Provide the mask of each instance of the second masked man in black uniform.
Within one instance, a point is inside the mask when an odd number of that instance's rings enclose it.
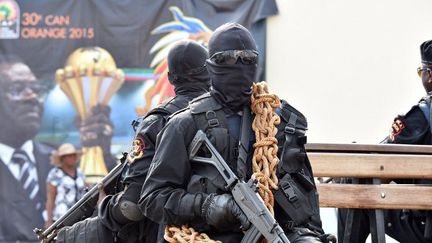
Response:
[[[99,209],[99,220],[105,230],[104,239],[98,236],[99,242],[104,242],[111,241],[113,235],[117,242],[142,242],[153,243],[157,241],[158,225],[143,216],[137,205],[142,186],[144,182],[149,167],[155,152],[156,136],[161,131],[165,124],[168,117],[173,113],[181,109],[185,108],[192,99],[208,91],[210,87],[209,75],[205,66],[205,61],[208,57],[208,52],[204,47],[193,41],[180,41],[169,51],[168,58],[169,80],[175,89],[176,96],[170,99],[148,113],[146,115],[137,126],[136,133],[133,143],[133,148],[127,159],[127,164],[123,170],[121,183],[126,188],[117,194],[106,196],[101,202]],[[70,231],[64,236],[59,235],[61,242],[77,232]],[[92,228],[84,226],[80,228]]]

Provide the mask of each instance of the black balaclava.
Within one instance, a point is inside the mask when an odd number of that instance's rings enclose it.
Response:
[[[208,72],[205,66],[206,60],[208,57],[208,51],[201,45],[193,41],[181,41],[172,47],[168,54],[168,68],[169,72],[168,76],[170,83],[174,85],[176,95],[197,92],[208,92],[210,85],[210,81]]]
[[[249,105],[251,93],[251,87],[254,81],[256,70],[257,72],[257,64],[251,65],[246,65],[238,60],[236,64],[231,65],[225,64],[217,64],[207,59],[207,66],[212,84],[213,90],[211,91],[215,97],[224,107],[229,109],[234,112],[241,111],[244,105]],[[246,28],[239,24],[235,23],[227,23],[216,29],[209,41],[209,55],[210,57],[215,53],[228,50],[257,50],[256,44],[251,34]]]

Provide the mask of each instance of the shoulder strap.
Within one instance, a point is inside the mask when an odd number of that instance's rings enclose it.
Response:
[[[207,93],[190,102],[190,110],[198,129],[205,131],[210,128],[219,127],[226,127],[226,122],[225,115],[220,104],[208,93]]]
[[[237,171],[239,175],[239,177],[245,179],[247,174],[247,157],[250,145],[250,137],[251,133],[250,132],[252,121],[251,116],[251,111],[249,106],[245,106],[243,110],[243,113],[241,127],[241,131],[238,148],[237,169]]]

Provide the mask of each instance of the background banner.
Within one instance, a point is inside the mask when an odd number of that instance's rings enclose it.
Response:
[[[133,134],[131,122],[167,97],[174,95],[165,74],[167,70],[165,59],[170,48],[176,40],[191,39],[206,44],[213,30],[225,22],[237,22],[250,29],[256,39],[260,53],[260,80],[265,78],[265,18],[277,14],[277,7],[274,0],[121,0],[85,0],[0,0],[0,218],[0,242],[38,242],[32,228],[43,226],[46,195],[46,178],[50,168],[50,153],[62,143],[69,142],[76,146],[88,148],[97,144],[86,159],[102,158],[109,170],[112,166],[113,156],[129,149]],[[20,166],[14,163],[15,153],[22,150],[26,153],[26,163],[31,163],[32,186],[30,195],[26,193],[29,189],[20,179]],[[89,104],[95,103],[94,93],[104,102],[91,108]],[[83,103],[88,106],[83,113]],[[97,85],[98,92],[92,92]],[[38,96],[30,99],[30,94]]]
[[[38,78],[51,86],[46,100],[43,126],[38,138],[50,142],[77,141],[76,129],[72,123],[74,111],[63,93],[55,88],[54,75],[55,71],[64,66],[67,58],[74,50],[81,47],[98,46],[108,51],[113,57],[118,67],[124,70],[127,80],[111,101],[111,118],[114,123],[114,144],[120,144],[131,135],[130,122],[138,115],[135,111],[136,107],[145,105],[144,92],[153,85],[158,76],[153,74],[154,65],[150,66],[157,52],[149,53],[156,42],[167,34],[174,32],[182,32],[183,34],[166,41],[173,41],[180,38],[187,38],[206,41],[206,35],[225,22],[238,22],[251,30],[256,38],[260,51],[261,73],[260,79],[264,79],[265,47],[265,18],[278,13],[275,1],[247,0],[225,0],[221,1],[205,0],[133,0],[117,1],[113,0],[101,1],[39,0],[35,1],[17,0],[0,0],[0,39],[0,54],[16,54],[27,64]],[[154,33],[154,30],[164,24],[166,28]]]

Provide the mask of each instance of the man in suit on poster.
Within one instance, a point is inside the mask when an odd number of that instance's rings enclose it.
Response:
[[[43,112],[44,96],[47,90],[45,86],[37,79],[29,67],[19,57],[12,55],[0,55],[0,220],[0,243],[13,242],[38,242],[37,237],[33,232],[33,228],[43,226],[45,222],[44,213],[46,198],[46,179],[49,171],[52,167],[49,160],[54,147],[33,140],[41,127]],[[114,167],[115,159],[110,153],[111,140],[113,133],[113,127],[110,117],[110,107],[100,105],[94,108],[85,121],[79,121],[78,128],[82,134],[92,134],[93,139],[81,141],[82,145],[89,143],[101,146],[104,153],[104,158],[108,168]]]
[[[43,95],[45,91],[43,85],[39,83],[29,67],[18,58],[14,56],[0,56],[0,159],[0,242],[32,242],[37,241],[36,235],[32,232],[33,227],[44,225],[44,220],[42,214],[45,207],[46,193],[45,179],[51,167],[49,157],[53,148],[45,144],[40,143],[33,140],[41,126],[43,107]]]

